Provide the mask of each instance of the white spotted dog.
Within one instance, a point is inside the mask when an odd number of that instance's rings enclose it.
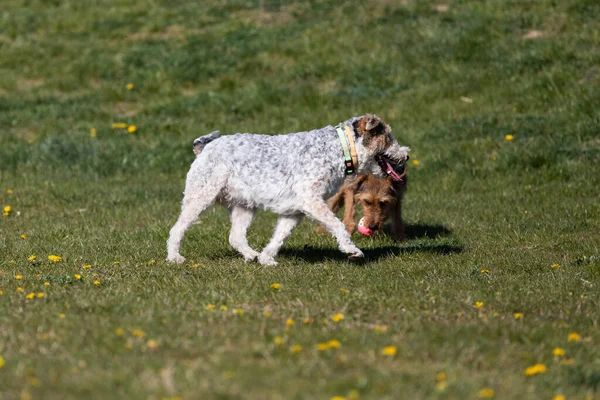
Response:
[[[232,247],[241,253],[246,261],[257,259],[261,265],[276,265],[275,257],[294,227],[300,222],[305,215],[323,225],[336,239],[340,250],[353,258],[363,257],[363,253],[355,246],[344,225],[327,206],[325,200],[338,191],[345,179],[352,179],[359,173],[372,173],[380,177],[386,177],[393,166],[403,165],[407,160],[409,148],[401,146],[391,134],[391,128],[375,115],[367,114],[360,117],[354,117],[335,127],[329,126],[320,129],[283,135],[236,134],[220,137],[219,130],[194,140],[194,150],[197,155],[188,172],[180,216],[171,230],[167,245],[167,261],[181,263],[186,259],[178,253],[185,233],[203,211],[216,201],[231,209],[231,225],[229,240]],[[247,241],[246,234],[258,207],[280,214],[270,243],[260,253],[251,248]]]

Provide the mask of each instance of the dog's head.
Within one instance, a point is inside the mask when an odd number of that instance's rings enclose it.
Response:
[[[391,127],[384,122],[378,117],[372,114],[367,114],[353,121],[353,126],[355,131],[358,135],[357,144],[357,151],[360,157],[359,164],[363,163],[365,169],[379,177],[390,177],[397,182],[401,181],[401,176],[406,162],[409,158],[408,152],[411,150],[407,147],[401,146],[393,136]]]
[[[355,202],[361,205],[363,210],[363,220],[365,227],[372,231],[380,229],[389,216],[391,211],[396,205],[401,194],[401,188],[397,186],[391,178],[379,178],[371,174],[361,174],[351,184]]]

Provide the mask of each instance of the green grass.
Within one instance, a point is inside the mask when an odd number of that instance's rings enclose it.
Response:
[[[599,309],[600,305],[600,113],[600,5],[596,0],[449,1],[446,8],[430,1],[266,1],[261,11],[257,1],[80,1],[4,0],[0,23],[0,203],[14,211],[0,221],[0,398],[269,399],[328,399],[334,396],[367,399],[476,398],[482,388],[493,388],[496,399],[598,398],[600,391]],[[228,245],[229,217],[220,207],[205,213],[187,235],[182,251],[189,261],[181,266],[164,263],[166,237],[178,214],[185,175],[193,159],[191,140],[209,131],[283,133],[324,126],[373,111],[390,123],[399,142],[411,146],[410,183],[404,206],[409,240],[397,246],[386,237],[353,237],[368,259],[363,264],[347,263],[330,236],[313,233],[314,224],[305,221],[289,239],[273,269],[245,263]],[[251,246],[259,249],[268,242],[276,216],[261,212],[248,235]],[[547,373],[526,378],[524,370],[537,363],[546,364]],[[342,347],[318,352],[317,343],[338,339]],[[562,365],[551,350],[561,346],[573,365]],[[117,121],[137,126],[134,134],[110,126]],[[399,351],[395,358],[381,355],[382,348],[392,345]],[[447,374],[446,388],[436,388],[436,373]],[[581,334],[580,342],[566,341],[572,331]],[[26,299],[30,292],[44,292],[44,298]],[[56,264],[46,258],[52,254],[64,257]],[[346,316],[338,323],[331,319],[337,312]],[[295,355],[289,350],[297,344],[303,349]],[[543,34],[527,39],[533,30]]]

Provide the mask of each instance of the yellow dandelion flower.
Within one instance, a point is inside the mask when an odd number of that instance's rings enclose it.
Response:
[[[344,288],[340,288],[340,292],[347,294],[349,293],[349,290]]]
[[[330,339],[327,343],[330,348],[340,348],[341,346],[341,342],[337,340],[333,339],[331,341]]]
[[[146,344],[151,350],[155,350],[158,349],[159,345],[157,341],[153,339],[149,339],[146,343]]]
[[[137,131],[137,127],[134,125],[132,125],[128,127],[127,130],[129,133],[133,133]]]
[[[563,359],[560,361],[560,365],[573,365],[575,364],[575,360],[571,358],[566,358],[568,359]]]
[[[74,274],[74,278],[77,280],[80,280],[82,276],[79,274]]]
[[[388,327],[386,326],[376,325],[372,328],[377,332],[384,333],[388,331]]]
[[[114,332],[117,336],[122,336],[124,334],[124,330],[121,328],[116,328]]]
[[[88,269],[92,268],[91,267],[91,265],[83,265],[82,268],[87,270]]]
[[[240,309],[236,309],[238,308],[232,310],[234,314],[238,315],[239,316],[243,316],[245,314],[244,310]]]
[[[200,265],[196,263],[197,264],[193,264],[192,267],[192,268],[197,269],[201,266]],[[154,261],[153,259],[152,261]]]
[[[1,289],[0,291],[0,295],[3,295],[3,291]]]
[[[420,165],[420,161],[416,159],[414,159],[413,158],[412,163],[414,166],[418,166]]]
[[[127,90],[131,90],[130,91],[134,89],[134,84],[132,83],[128,83],[126,86]]]
[[[7,192],[7,194],[10,194],[8,195],[13,194],[13,190],[12,189],[8,189]]]
[[[270,286],[271,289],[275,290],[279,290],[280,288],[280,284],[278,283],[272,283]]]
[[[494,394],[494,390],[490,388],[482,388],[478,393],[478,397],[481,398],[493,398],[495,393]]]
[[[581,340],[581,336],[577,333],[576,332],[572,332],[568,334],[568,342],[577,342]]]
[[[484,303],[480,301],[478,301],[475,303],[475,307],[479,309],[483,307]]]
[[[220,308],[220,310],[225,311],[229,310],[227,309],[229,308],[225,305],[221,305]]]
[[[514,318],[517,319],[522,319],[524,315],[522,314],[524,313],[516,312],[518,313],[514,313]]]
[[[63,260],[61,256],[53,255],[49,255],[47,259],[53,262],[59,262]]]
[[[90,130],[89,137],[91,138],[95,138],[97,136],[97,132],[96,128],[91,128]]]
[[[318,343],[316,346],[317,350],[321,351],[325,351],[329,349],[330,345],[329,347],[328,343]]]
[[[567,352],[563,349],[559,347],[557,347],[553,349],[553,355],[556,357],[561,357],[565,355],[566,353]]]
[[[140,338],[145,336],[145,332],[143,330],[137,329],[133,329],[132,331],[131,329],[131,334],[136,337],[140,337]]]
[[[23,234],[19,237],[24,240],[27,239],[27,234]]]
[[[21,280],[22,279],[22,275],[15,275],[15,279],[17,280]]]
[[[36,295],[37,298],[43,298],[45,295],[46,294],[42,292],[38,292]]]
[[[560,268],[560,264],[556,263],[555,263],[551,265],[551,268],[554,269]]]
[[[117,129],[123,129],[127,128],[128,125],[125,123],[113,123],[112,126],[112,128]]]
[[[381,354],[385,356],[396,356],[397,354],[397,348],[394,346],[386,346],[381,350]]]
[[[95,280],[94,279],[93,284],[97,286],[101,285],[101,282],[99,280]]]
[[[290,347],[290,352],[294,354],[296,354],[302,351],[302,346],[300,345],[294,345]]]
[[[331,400],[347,400],[347,398],[343,396],[334,396],[329,399]]]
[[[273,314],[269,311],[267,310],[263,312],[263,314],[265,317],[269,317]]]
[[[295,323],[295,321],[293,319],[289,318],[285,321],[286,326],[291,327],[289,326],[293,326]]]
[[[35,298],[35,293],[32,292],[32,293],[27,294],[26,297],[27,299],[31,299]]]
[[[22,293],[23,291],[24,293],[24,289],[22,287],[18,287],[17,290],[17,291]]]
[[[559,394],[555,396],[554,396],[553,400],[566,400],[566,397],[564,395],[560,394]]]
[[[306,317],[308,318],[304,318],[303,323],[303,324],[307,325],[311,325],[314,321],[314,318]]]
[[[66,316],[65,313],[59,313],[59,318],[63,319],[67,317]]]
[[[12,207],[10,205],[6,205],[3,210],[5,215],[7,215],[11,213],[12,211]]]
[[[508,141],[512,141],[514,138],[515,137],[511,134],[507,134],[505,137],[505,140]]]
[[[446,381],[447,379],[447,374],[444,372],[440,372],[436,374],[436,380],[437,382]]]
[[[5,365],[5,361],[3,357],[1,355],[0,358],[0,368],[1,368]]]
[[[28,257],[28,261],[32,262],[36,261],[37,257],[36,255],[30,255],[32,256]]]
[[[344,314],[340,313],[337,313],[331,317],[332,321],[337,322],[335,323],[339,322],[344,319]]]
[[[208,304],[205,308],[205,310],[215,310],[216,308],[217,307],[213,304]]]
[[[525,369],[524,374],[527,376],[532,376],[540,374],[543,374],[547,372],[547,367],[543,364],[536,364],[534,365],[529,367]]]
[[[284,343],[284,339],[282,337],[278,336],[277,335],[274,339],[274,343],[278,345],[282,345]]]
[[[438,381],[435,386],[435,390],[438,392],[442,392],[446,390],[447,386],[448,385],[446,381]]]
[[[490,272],[488,269],[482,269],[481,271],[480,269],[480,274],[486,274]]]
[[[44,286],[50,286],[51,285],[50,282],[46,281],[44,282]]]

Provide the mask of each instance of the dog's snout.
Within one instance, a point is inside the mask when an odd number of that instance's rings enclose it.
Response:
[[[369,229],[374,231],[378,229],[378,225],[369,225]]]

